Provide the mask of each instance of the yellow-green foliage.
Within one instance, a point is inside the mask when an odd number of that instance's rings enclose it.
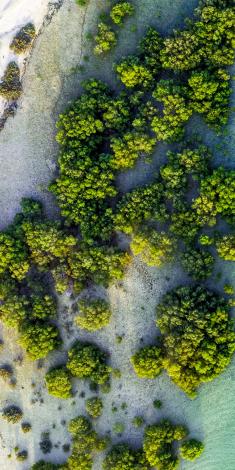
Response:
[[[4,274],[8,270],[12,277],[20,281],[25,277],[29,269],[29,261],[25,247],[21,241],[13,238],[12,236],[6,233],[2,232],[0,234],[0,274]]]
[[[72,250],[77,244],[77,240],[74,236],[65,234],[61,229],[57,223],[46,221],[37,223],[28,221],[23,224],[23,229],[25,233],[26,241],[30,251],[30,255],[33,261],[41,268],[48,268],[54,261],[63,262]]]
[[[95,331],[100,329],[108,325],[112,313],[109,305],[106,301],[97,299],[99,300],[87,301],[79,301],[79,316],[76,317],[76,324],[80,327],[89,331]]]
[[[186,460],[193,461],[200,457],[204,449],[204,447],[203,443],[197,440],[193,439],[189,439],[182,443],[180,447],[180,454],[182,458]]]
[[[34,25],[32,23],[28,23],[28,24],[21,28],[19,32],[16,35],[10,45],[10,49],[12,49],[14,53],[19,54],[24,53],[31,45],[36,33]]]
[[[20,296],[16,295],[12,295],[3,302],[0,306],[0,318],[3,322],[5,324],[9,327],[14,328],[19,328],[22,321],[26,318],[29,305],[29,301],[24,295]]]
[[[221,258],[227,261],[235,261],[235,235],[226,235],[216,241],[216,246],[218,254]]]
[[[146,346],[138,351],[131,359],[132,364],[136,374],[141,378],[145,378],[152,379],[156,378],[161,372],[163,367],[163,362],[162,351],[161,347],[155,346]]]
[[[97,418],[102,415],[103,408],[103,404],[101,399],[97,397],[94,397],[87,400],[86,401],[86,405],[85,403],[87,413],[93,418]]]
[[[72,395],[72,387],[71,378],[70,374],[65,367],[59,367],[52,369],[46,374],[45,379],[48,391],[48,393],[58,398],[65,399],[69,399]]]
[[[137,233],[133,238],[130,246],[132,251],[135,256],[139,256],[148,266],[162,266],[163,264],[172,260],[175,248],[173,240],[166,233],[162,232],[158,232],[153,229],[149,230],[143,230]]]
[[[111,140],[111,148],[114,154],[114,155],[111,161],[111,166],[117,170],[121,170],[133,167],[137,159],[142,155],[148,155],[152,153],[156,144],[156,139],[152,138],[146,134],[142,134],[134,132],[124,134],[121,138],[113,137]]]
[[[13,101],[17,100],[20,96],[22,92],[22,86],[20,80],[20,70],[18,66],[15,62],[10,62],[7,67],[1,81],[0,86],[0,95],[7,100],[11,100]]]
[[[170,421],[165,420],[156,425],[148,426],[145,430],[143,447],[146,457],[147,461],[151,467],[157,468],[159,470],[173,470],[177,468],[179,464],[179,459],[175,453],[174,446],[174,442],[184,439],[187,436],[188,432],[186,428],[182,426],[178,425],[173,425]]]
[[[213,173],[201,182],[200,195],[193,203],[193,208],[200,219],[201,223],[210,225],[211,226],[215,225],[218,216],[223,217],[230,222],[234,222],[235,206],[235,170],[226,170],[222,167],[221,167],[213,171]]]
[[[95,38],[96,45],[94,49],[94,53],[97,55],[101,55],[110,51],[116,45],[117,41],[116,35],[115,33],[110,26],[102,22],[98,24],[98,32]]]
[[[84,344],[80,342],[76,342],[72,349],[68,353],[68,358],[67,367],[73,376],[77,377],[81,379],[89,379],[93,382],[98,384],[102,384],[106,383],[109,379],[111,370],[106,364],[107,356],[97,346],[90,344]]]
[[[66,463],[66,467],[69,470],[92,470],[92,458],[94,454],[101,452],[105,450],[107,446],[107,440],[99,437],[99,436],[92,428],[90,421],[86,418],[82,416],[78,416],[78,417],[70,421],[68,428],[69,431],[72,435],[72,453],[67,462]]]
[[[193,397],[197,389],[201,384],[212,380],[220,374],[227,367],[230,362],[235,349],[235,334],[232,323],[229,317],[229,308],[224,298],[220,298],[214,293],[199,287],[183,287],[172,291],[164,296],[161,303],[157,306],[157,324],[160,329],[162,335],[163,355],[163,365],[172,379],[184,392]]]
[[[46,357],[48,353],[59,347],[61,343],[58,329],[53,325],[38,321],[33,323],[26,322],[21,325],[20,332],[19,343],[26,351],[30,359],[35,360]]]
[[[132,15],[133,14],[135,10],[133,5],[130,2],[123,1],[116,3],[112,8],[111,13],[110,11],[110,16],[112,20],[115,24],[119,25],[123,24],[124,19],[128,16]]]
[[[163,115],[155,116],[152,121],[152,129],[156,135],[157,140],[161,140],[171,142],[181,140],[184,134],[184,124],[188,121],[192,114],[192,110],[187,102],[187,90],[185,86],[175,84],[174,80],[160,80],[153,94],[155,99],[163,104]]]
[[[141,87],[145,88],[149,86],[153,80],[153,76],[150,70],[142,63],[141,59],[136,56],[130,56],[125,59],[120,63],[116,66],[116,70],[119,77],[123,84],[128,88]]]

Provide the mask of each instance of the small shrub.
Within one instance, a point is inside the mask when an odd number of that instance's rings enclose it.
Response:
[[[0,376],[3,380],[7,381],[7,380],[11,379],[12,375],[13,375],[13,371],[11,366],[7,365],[2,365],[4,366],[0,366]]]
[[[103,467],[102,465],[103,470],[135,470],[139,469],[144,470],[149,470],[149,467],[142,451],[135,451],[131,449],[125,444],[120,444],[112,447],[105,458],[103,462]]]
[[[227,284],[225,285],[224,286],[224,292],[228,295],[233,295],[235,293],[234,288],[232,285]]]
[[[153,404],[154,408],[158,409],[162,408],[162,404],[161,400],[157,399],[155,400],[154,400]]]
[[[15,424],[19,422],[22,418],[23,417],[23,413],[21,409],[18,407],[14,405],[4,408],[2,416],[5,419],[10,423]]]
[[[105,327],[109,324],[110,318],[112,314],[109,304],[103,300],[95,300],[90,302],[82,301],[79,302],[79,316],[76,317],[76,324],[80,327],[89,331],[95,331]]]
[[[113,432],[116,434],[122,434],[125,430],[125,425],[122,423],[120,422],[118,422],[114,424],[113,427]]]
[[[60,468],[61,468],[61,466],[56,464],[53,464],[49,462],[46,462],[42,460],[40,460],[40,461],[34,464],[31,468],[31,470],[56,470]]]
[[[116,35],[114,31],[106,24],[102,22],[98,26],[98,33],[95,37],[95,39],[96,45],[94,49],[94,53],[97,55],[101,55],[110,51],[116,45],[117,41]]]
[[[21,425],[22,431],[25,433],[27,433],[31,431],[32,427],[30,423],[28,422],[23,422]]]
[[[26,450],[22,450],[24,451],[21,451],[16,454],[16,458],[18,461],[22,461],[22,462],[26,460],[27,460],[28,456],[28,452]]]
[[[48,433],[43,433],[42,435],[42,439],[39,444],[41,450],[43,454],[46,454],[51,452],[53,445],[52,447],[52,443],[49,437]]]
[[[143,426],[145,421],[144,422],[144,418],[141,416],[136,416],[132,421],[132,423],[135,428],[139,428]]]
[[[139,256],[148,266],[154,266],[161,267],[164,263],[169,262],[173,259],[173,255],[175,247],[175,245],[171,237],[169,237],[166,233],[162,232],[158,232],[154,230],[149,229],[140,231],[134,236],[130,245],[132,251],[135,256]]]
[[[183,443],[180,447],[180,454],[182,458],[186,460],[193,461],[200,457],[204,449],[204,447],[203,443],[194,439],[191,439],[184,442]]]
[[[51,370],[46,374],[45,378],[48,391],[48,393],[58,398],[65,399],[69,399],[72,395],[72,386],[70,374],[65,367],[59,367]]]
[[[130,56],[125,59],[120,63],[116,66],[116,70],[119,77],[123,84],[128,88],[141,87],[145,88],[149,87],[153,79],[152,73],[148,69],[142,62],[141,59],[136,56]]]
[[[36,33],[34,25],[32,23],[28,23],[28,24],[21,28],[19,32],[17,33],[12,42],[10,45],[10,49],[13,50],[14,53],[19,54],[24,53],[31,45]]]
[[[225,235],[225,236],[218,240],[217,240],[216,244],[216,248],[219,256],[226,261],[235,261],[235,236],[233,235]]]
[[[123,24],[123,21],[126,16],[129,16],[133,14],[135,10],[133,5],[129,2],[121,1],[114,5],[110,13],[110,16],[112,20],[115,24],[119,25]]]
[[[20,80],[20,70],[18,66],[15,62],[10,62],[8,65],[6,70],[2,78],[2,82],[0,84],[0,95],[7,100],[17,100],[20,96],[22,92],[22,86]]]
[[[30,359],[35,360],[46,357],[48,353],[59,347],[61,343],[59,336],[59,332],[57,328],[53,325],[41,322],[29,323],[31,322],[23,323],[20,329],[20,335],[19,342],[21,346],[25,349]]]
[[[96,397],[86,400],[86,405],[85,403],[87,413],[92,417],[95,418],[99,418],[97,417],[101,416],[103,408],[103,404],[101,399],[97,397]]]

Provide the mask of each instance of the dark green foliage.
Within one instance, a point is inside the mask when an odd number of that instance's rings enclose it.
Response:
[[[42,433],[42,439],[39,444],[41,450],[43,454],[47,454],[51,452],[53,446],[49,436],[49,433]]]
[[[24,53],[31,45],[36,33],[34,25],[32,23],[28,23],[20,29],[20,30],[16,35],[10,45],[10,49],[12,49],[14,53],[19,54]]]
[[[134,6],[129,2],[124,1],[120,1],[113,6],[110,13],[110,16],[112,20],[115,24],[119,25],[123,24],[124,19],[128,16],[132,15],[134,12]]]
[[[180,454],[182,458],[191,461],[193,461],[200,457],[204,449],[204,447],[203,443],[194,439],[189,439],[182,443],[180,447]]]
[[[94,49],[94,53],[97,55],[101,55],[108,52],[114,47],[116,46],[117,40],[115,32],[112,29],[109,25],[102,22],[98,24],[98,32],[95,38],[96,45]]]
[[[25,349],[30,359],[35,360],[46,357],[48,353],[59,347],[61,343],[59,332],[56,326],[39,321],[33,323],[26,321],[21,325],[20,330],[19,344]]]
[[[49,463],[51,462],[46,462],[42,460],[40,460],[40,461],[34,464],[31,468],[31,470],[55,470],[60,468],[60,466],[55,464]]]
[[[29,261],[27,251],[23,243],[18,239],[14,237],[7,233],[1,232],[0,235],[0,274],[3,274],[7,272],[15,279],[21,281],[26,275],[29,269]]]
[[[98,299],[91,301],[79,301],[79,316],[76,317],[76,324],[81,328],[85,329],[89,331],[95,331],[100,329],[108,325],[110,318],[112,314],[109,304],[103,300]]]
[[[140,50],[141,58],[144,62],[146,66],[151,72],[154,76],[159,72],[161,68],[160,53],[162,46],[163,40],[158,32],[154,28],[149,28],[146,34],[142,40],[140,44]]]
[[[196,390],[201,384],[212,380],[220,374],[228,365],[235,350],[235,335],[232,324],[228,313],[229,309],[225,299],[219,297],[214,293],[199,287],[183,287],[172,291],[163,297],[162,301],[157,308],[157,324],[162,334],[163,346],[163,365],[174,382],[190,396],[194,396]]]
[[[178,441],[183,439],[187,436],[188,432],[186,428],[178,425],[173,425],[170,421],[164,420],[158,424],[147,427],[145,431],[143,448],[146,456],[147,461],[151,467],[157,468],[159,470],[173,470],[177,468],[179,464],[179,460],[175,453],[173,445],[174,441]]]
[[[30,423],[28,422],[23,422],[21,425],[22,431],[25,433],[27,433],[31,431],[32,427]]]
[[[18,461],[22,461],[22,462],[26,460],[27,460],[28,456],[28,452],[25,450],[19,452],[17,452],[16,457],[16,458]]]
[[[115,228],[129,234],[138,228],[140,224],[149,219],[158,220],[165,220],[167,216],[163,196],[163,186],[159,183],[155,183],[148,186],[136,189],[131,192],[126,194],[117,205],[117,212],[115,216]]]
[[[102,466],[103,470],[111,470],[109,469],[116,470],[149,470],[150,468],[146,460],[142,451],[134,451],[125,444],[118,444],[120,445],[113,446],[105,458]]]
[[[72,387],[71,378],[70,374],[65,367],[59,367],[52,369],[46,374],[45,379],[48,391],[48,393],[58,398],[65,399],[69,399],[72,395]]]
[[[0,95],[7,100],[11,100],[13,101],[17,100],[20,96],[22,92],[22,86],[20,80],[20,70],[18,66],[15,62],[10,62],[7,67],[1,81],[0,86]]]
[[[157,377],[161,373],[163,366],[163,360],[162,351],[161,347],[155,346],[146,346],[138,351],[131,359],[132,364],[136,373],[140,378],[144,378],[153,379]]]
[[[86,401],[86,405],[85,403],[87,413],[93,418],[97,418],[100,416],[101,416],[103,409],[103,404],[101,399],[97,397],[94,397],[87,400]]]
[[[15,424],[19,422],[22,418],[23,417],[23,413],[21,409],[18,406],[12,405],[9,406],[3,409],[2,417],[10,423]]]
[[[92,344],[84,344],[80,342],[76,342],[72,349],[68,353],[68,358],[67,367],[73,376],[77,377],[81,379],[89,379],[93,382],[99,384],[103,384],[108,381],[110,375],[111,369],[106,365],[107,355],[103,352],[96,346]]]
[[[212,273],[214,265],[214,259],[212,255],[208,252],[204,250],[192,248],[188,248],[182,254],[181,259],[182,265],[186,272],[188,272],[191,277],[195,280],[203,280],[209,277]]]

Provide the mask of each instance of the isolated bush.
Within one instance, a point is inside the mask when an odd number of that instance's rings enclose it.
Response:
[[[16,35],[12,41],[10,45],[10,49],[16,54],[20,54],[25,52],[31,45],[33,40],[35,37],[36,33],[34,25],[32,23],[28,23],[20,29],[20,30]]]
[[[112,20],[115,24],[119,25],[123,24],[124,19],[128,16],[132,15],[133,14],[135,10],[133,5],[130,2],[122,1],[117,3],[112,7],[110,14],[110,16]]]
[[[116,71],[122,83],[128,88],[132,88],[136,87],[145,88],[150,86],[153,79],[152,73],[145,65],[138,56],[129,56],[121,61],[116,67]]]
[[[48,391],[49,394],[62,399],[67,399],[71,397],[72,395],[72,386],[70,374],[65,367],[58,367],[53,369],[52,369],[46,374],[45,379]]]
[[[27,321],[22,324],[20,330],[19,344],[25,349],[30,359],[35,360],[46,357],[48,353],[59,347],[61,343],[58,329],[53,325],[42,322],[36,322],[32,323]]]
[[[26,460],[27,460],[28,456],[28,454],[27,450],[23,450],[18,452],[17,451],[16,458],[18,461],[22,461],[22,462]]]
[[[12,405],[9,406],[3,409],[2,417],[10,423],[15,424],[19,422],[22,418],[23,417],[23,413],[21,409],[18,406]]]
[[[96,45],[94,49],[94,53],[97,55],[101,55],[110,51],[116,45],[117,41],[116,35],[114,31],[112,30],[110,26],[102,22],[98,24],[98,32],[96,36],[95,37],[95,41]]]
[[[162,351],[161,347],[157,346],[146,346],[138,351],[131,359],[132,364],[136,374],[141,378],[145,378],[152,379],[156,378],[161,372],[163,367],[163,360]]]
[[[10,365],[6,364],[2,366],[0,366],[0,376],[3,380],[7,381],[8,380],[12,377],[13,373],[12,367]]]
[[[216,248],[219,256],[223,259],[227,261],[235,261],[235,235],[226,235],[216,241]]]
[[[109,304],[103,300],[98,299],[91,301],[80,301],[78,305],[79,305],[79,314],[76,318],[75,321],[78,326],[89,331],[95,331],[100,329],[108,325],[112,314]]]
[[[197,389],[201,384],[212,380],[225,370],[230,362],[235,349],[235,334],[232,323],[229,317],[229,309],[227,303],[223,297],[221,298],[213,292],[204,289],[200,287],[181,287],[165,295],[157,308],[157,324],[162,334],[163,356],[163,365],[172,379],[184,392],[193,397]]]
[[[87,413],[93,418],[97,418],[102,415],[103,408],[103,404],[101,399],[97,397],[92,397],[94,398],[87,399],[85,405]]]
[[[211,276],[213,270],[214,264],[214,257],[208,252],[204,250],[192,248],[188,248],[182,253],[181,258],[182,265],[185,271],[195,280],[202,280],[207,278]]]
[[[182,439],[186,437],[188,433],[187,429],[185,427],[177,425],[173,425],[170,421],[166,420],[162,420],[159,424],[148,426],[145,430],[143,447],[146,457],[147,461],[151,467],[157,468],[159,470],[173,470],[177,468],[179,464],[179,460],[175,453],[174,446],[174,442]]]
[[[26,433],[30,432],[32,428],[31,424],[27,422],[23,422],[21,425],[22,430],[25,434]]]
[[[203,443],[194,439],[189,439],[182,443],[180,447],[180,454],[182,458],[186,460],[193,461],[200,457],[204,449],[204,447]]]
[[[168,236],[165,232],[158,232],[153,229],[146,229],[138,232],[134,236],[130,245],[132,251],[135,256],[140,256],[141,260],[149,266],[155,266],[160,267],[165,263],[171,261],[173,257],[175,247],[172,238]]]
[[[17,100],[20,96],[22,92],[22,86],[20,80],[20,70],[18,66],[15,62],[10,62],[7,67],[2,78],[2,80],[0,84],[0,95],[7,100]]]
[[[108,381],[110,374],[110,368],[106,365],[107,355],[101,351],[98,347],[91,344],[76,342],[72,349],[68,353],[68,358],[67,367],[73,376],[77,377],[81,379],[89,379],[93,382],[99,384],[103,384]]]

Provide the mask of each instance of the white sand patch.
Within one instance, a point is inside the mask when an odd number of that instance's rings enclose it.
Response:
[[[54,3],[49,0],[1,0],[0,5],[0,79],[1,79],[9,62],[14,61],[18,64],[22,74],[24,69],[25,61],[29,53],[29,50],[26,54],[16,55],[10,50],[10,45],[14,37],[20,29],[28,23],[34,24],[37,34],[40,29],[47,11],[49,3]],[[6,100],[0,97],[0,116],[6,105]]]

